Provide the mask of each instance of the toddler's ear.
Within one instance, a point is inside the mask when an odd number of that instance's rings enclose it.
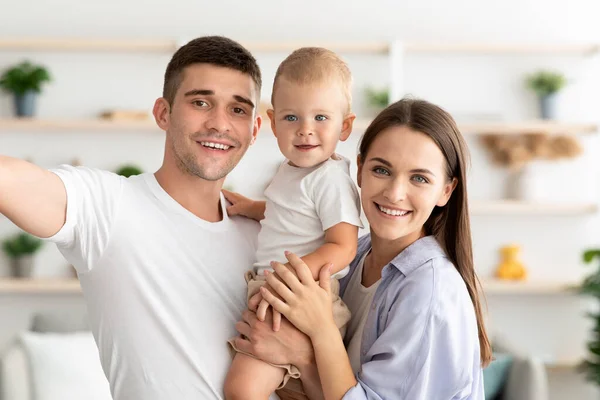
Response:
[[[271,129],[275,137],[276,135],[277,137],[275,126],[274,110],[273,109],[269,109],[266,111],[270,121]]]
[[[352,131],[353,123],[357,116],[353,113],[348,113],[350,114],[346,115],[343,121],[342,130],[340,136],[340,141],[345,141],[350,135]]]

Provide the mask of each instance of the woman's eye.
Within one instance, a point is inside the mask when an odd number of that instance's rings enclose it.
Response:
[[[284,120],[288,121],[293,122],[297,121],[298,119],[296,116],[292,115],[286,115],[284,118]]]
[[[389,171],[381,167],[377,167],[373,169],[373,172],[380,175],[390,175]]]
[[[324,121],[328,119],[326,116],[322,115],[317,115],[315,118],[315,120],[320,121]]]
[[[430,182],[424,177],[419,175],[417,175],[413,177],[414,180],[420,183],[426,183]]]

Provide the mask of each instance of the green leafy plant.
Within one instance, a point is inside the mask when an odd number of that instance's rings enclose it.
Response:
[[[386,108],[389,104],[389,90],[387,89],[378,90],[370,88],[365,89],[365,94],[367,98],[367,101],[369,105],[375,108]]]
[[[116,170],[116,174],[126,177],[128,177],[141,174],[144,173],[142,169],[134,165],[124,165],[120,167]]]
[[[16,258],[27,255],[31,255],[37,252],[41,247],[43,243],[42,240],[24,232],[20,233],[10,237],[3,241],[3,249],[6,254],[11,258]]]
[[[529,76],[526,79],[527,86],[535,92],[539,96],[543,97],[557,92],[563,88],[566,85],[567,81],[565,77],[562,73],[545,70],[541,70]]]
[[[600,312],[595,313],[590,313],[589,317],[594,321],[594,325],[592,329],[592,338],[587,344],[589,354],[587,358],[580,366],[580,371],[584,372],[587,380],[600,386]],[[597,259],[598,262],[596,270],[585,278],[578,290],[583,294],[592,297],[600,303],[600,249],[590,249],[583,253],[583,261],[588,264]]]
[[[44,66],[31,64],[28,60],[21,63],[6,70],[0,78],[0,87],[6,91],[18,95],[22,95],[29,91],[40,92],[42,84],[51,80],[50,75]]]

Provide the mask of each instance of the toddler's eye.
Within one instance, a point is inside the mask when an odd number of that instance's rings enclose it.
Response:
[[[315,118],[315,120],[320,121],[324,121],[328,119],[326,116],[322,115],[317,115]]]
[[[286,115],[284,118],[284,120],[288,121],[293,122],[297,121],[298,119],[296,116],[292,115]]]

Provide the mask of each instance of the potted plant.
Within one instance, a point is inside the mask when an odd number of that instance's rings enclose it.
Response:
[[[378,113],[389,105],[389,89],[382,89],[366,88],[365,90],[366,100],[371,112],[374,114]]]
[[[527,77],[526,82],[528,87],[535,92],[538,97],[542,119],[553,119],[555,116],[555,107],[557,94],[567,83],[565,76],[561,73],[547,70],[541,70]]]
[[[123,176],[128,178],[128,177],[136,175],[139,175],[143,173],[142,169],[134,165],[128,164],[127,164],[120,167],[116,170],[116,174]]]
[[[35,111],[35,101],[37,94],[41,92],[41,87],[43,83],[50,81],[50,76],[45,67],[33,64],[28,61],[25,61],[6,70],[0,78],[0,87],[6,91],[13,94],[16,113],[17,117],[30,117],[34,115]]]
[[[588,314],[593,321],[592,334],[592,338],[587,344],[589,354],[587,358],[580,366],[580,371],[584,372],[587,380],[600,386],[600,312]],[[589,275],[584,280],[578,290],[583,294],[593,298],[600,304],[600,249],[591,249],[584,252],[583,259],[585,263],[590,263],[596,259],[598,261],[596,269]]]
[[[22,232],[6,239],[3,243],[3,249],[4,251],[10,259],[14,277],[30,277],[33,269],[33,256],[41,247],[43,243],[41,239],[35,237],[24,232]]]

